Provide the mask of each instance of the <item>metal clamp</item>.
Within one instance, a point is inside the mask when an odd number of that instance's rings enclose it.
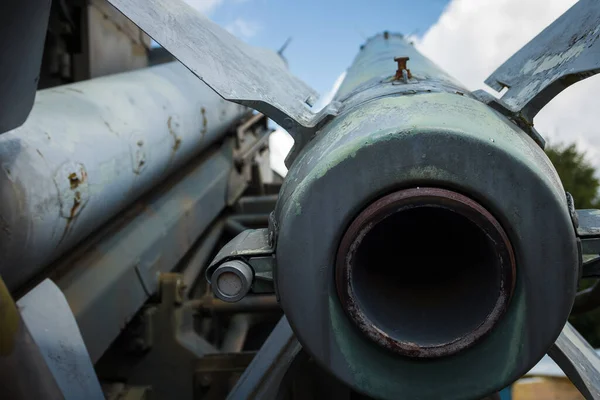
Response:
[[[272,291],[272,272],[275,260],[274,251],[269,239],[269,228],[262,229],[252,229],[244,231],[239,234],[222,248],[210,264],[206,271],[206,279],[212,286],[213,292],[219,299],[229,302],[235,302],[241,300],[252,288],[256,292],[267,293]]]

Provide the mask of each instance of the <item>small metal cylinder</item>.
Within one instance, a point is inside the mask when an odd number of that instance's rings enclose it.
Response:
[[[227,302],[236,302],[243,298],[248,292],[252,284],[254,274],[252,268],[247,264],[239,260],[230,260],[216,268],[211,278],[211,282],[213,293],[220,299]]]

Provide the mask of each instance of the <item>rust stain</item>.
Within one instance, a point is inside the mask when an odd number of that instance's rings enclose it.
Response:
[[[175,152],[176,152],[180,146],[182,141],[180,137],[178,136],[173,127],[173,125],[179,126],[179,124],[177,123],[173,123],[173,121],[172,116],[169,116],[167,123],[169,131],[172,137],[173,135],[174,143],[172,148],[174,153]]]
[[[83,204],[81,191],[77,190],[74,194],[73,201],[67,221],[61,237],[58,243],[60,245],[71,229],[74,223],[78,216],[78,211],[82,211],[86,204]],[[88,176],[86,171],[82,165],[80,168],[80,176],[78,176],[76,172],[70,173],[68,176],[70,187],[71,190],[75,190],[83,183],[87,180]]]
[[[69,178],[70,186],[71,189],[76,189],[79,185],[81,182],[81,181],[77,175],[76,173],[72,173],[67,177]]]
[[[72,228],[77,218],[81,214],[77,214],[77,211],[81,208],[80,212],[86,207],[81,205],[81,192],[77,191],[75,194],[72,207],[71,208],[69,217],[67,218],[67,222],[63,231],[63,233],[59,241],[57,246],[61,244]]]
[[[201,107],[202,121],[202,125],[201,134],[204,139],[205,134],[206,136],[207,130],[207,122],[206,109],[203,107]]]
[[[398,66],[396,73],[394,77],[394,80],[401,80],[403,79],[403,75],[402,71],[405,70],[407,71],[407,75],[410,80],[412,77],[411,71],[407,67],[407,62],[408,62],[410,58],[408,57],[397,57],[393,60],[397,62]]]

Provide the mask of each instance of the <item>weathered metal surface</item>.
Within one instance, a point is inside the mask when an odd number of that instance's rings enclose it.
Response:
[[[576,211],[579,224],[577,228],[577,233],[582,239],[595,238],[600,237],[600,210],[594,209],[581,209]],[[585,253],[588,254],[594,254],[592,253]],[[600,254],[600,248],[598,252]],[[594,241],[589,241],[592,243]]]
[[[192,253],[182,272],[182,278],[185,287],[183,297],[186,298],[193,296],[197,281],[202,278],[202,270],[206,267],[211,255],[214,254],[215,247],[221,236],[224,230],[224,221],[222,220],[217,220],[199,240],[197,247],[191,250]]]
[[[273,330],[261,348],[229,394],[227,399],[273,399],[277,397],[281,381],[289,366],[300,351],[301,347],[292,330],[285,316],[284,316]]]
[[[215,257],[211,262],[206,271],[207,280],[211,283],[211,277],[215,269],[221,264],[226,261],[237,258],[242,259],[248,259],[254,257],[260,257],[273,254],[273,250],[269,236],[269,230],[266,228],[262,229],[249,229],[242,232],[220,249]]]
[[[239,103],[255,109],[263,113],[290,132],[295,140],[296,152],[309,140],[318,125],[331,113],[326,107],[321,113],[315,114],[309,108],[317,99],[317,93],[290,73],[285,62],[276,52],[251,46],[238,40],[231,34],[204,16],[182,0],[108,0],[117,8],[178,59],[191,71],[225,99]]]
[[[0,3],[0,52],[2,56],[0,62],[0,134],[15,128],[24,123],[30,112],[33,105],[38,83],[51,5],[51,0],[7,0]]]
[[[38,345],[43,356],[63,395],[66,400],[93,399],[102,400],[104,396],[93,366],[74,317],[64,296],[56,285],[47,278],[17,302],[24,322],[27,326],[34,342]]]
[[[600,14],[600,3],[596,0],[581,0],[572,7],[515,54],[486,79],[486,84],[499,91],[507,86],[508,90],[500,100],[512,111],[520,114],[529,121],[551,100],[567,87],[581,80],[600,72]]]
[[[20,316],[19,311],[1,276],[0,277],[0,372],[0,386],[3,399],[45,399],[54,400],[65,399],[37,344],[33,339],[26,325]]]
[[[126,375],[128,384],[144,386],[151,385],[153,398],[192,400],[193,376],[193,363],[199,358],[207,354],[213,354],[219,351],[195,331],[194,308],[188,303],[182,303],[181,295],[183,287],[182,275],[174,273],[165,273],[160,275],[160,286],[159,297],[160,303],[147,309],[144,330],[148,330],[149,345],[141,363],[127,363],[127,355],[115,351],[108,355],[115,358],[103,358],[96,366],[99,375],[110,381]]]
[[[441,70],[433,63],[417,51],[413,45],[400,34],[389,33],[386,38],[380,34],[369,39],[356,57],[348,70],[345,78],[335,96],[335,101],[342,102],[341,108],[346,109],[352,105],[359,104],[371,98],[394,93],[400,93],[411,94],[438,91],[459,92],[463,94],[468,94],[468,90],[464,88],[453,78]],[[404,66],[412,71],[408,82],[398,81],[396,77],[398,66],[396,59],[406,59]]]
[[[273,211],[275,207],[277,201],[278,195],[274,195],[254,196],[247,196],[241,197],[235,205],[235,211],[244,214],[267,214]]]
[[[0,136],[0,253],[4,254],[0,270],[11,290],[24,283],[43,267],[60,256],[141,195],[226,133],[229,128],[248,112],[244,107],[224,101],[177,62],[151,68],[40,91],[30,118],[22,127]]]
[[[228,176],[233,164],[232,143],[226,143],[219,151],[213,152],[185,167],[155,192],[142,200],[120,219],[82,245],[81,251],[76,251],[57,268],[57,284],[63,290],[76,318],[92,359],[95,363],[131,318],[157,289],[158,273],[171,271],[225,206]]]
[[[281,306],[304,349],[329,371],[356,390],[377,398],[419,397],[423,399],[438,398],[441,389],[447,399],[478,398],[503,388],[531,368],[558,336],[569,314],[576,291],[579,263],[575,232],[559,177],[541,148],[512,122],[478,100],[452,90],[450,84],[436,82],[436,74],[430,74],[430,85],[438,88],[436,92],[419,91],[396,96],[370,97],[352,107],[342,106],[342,113],[326,125],[297,158],[285,179],[271,225],[275,237],[277,262],[274,276]],[[517,279],[513,296],[505,314],[490,333],[469,349],[451,356],[422,361],[383,351],[357,329],[344,312],[338,299],[333,278],[335,255],[344,232],[354,218],[367,206],[379,197],[397,190],[412,187],[434,187],[450,189],[474,199],[492,214],[506,231],[515,252]],[[350,82],[338,96],[348,96],[348,102],[360,95],[360,86],[370,81],[382,88],[383,71],[374,60],[372,71],[354,66],[349,69]],[[416,55],[405,54],[411,58],[408,64],[414,79],[420,75]],[[385,37],[380,36],[367,43],[363,52],[371,45],[384,47]],[[392,57],[385,72],[391,77],[397,69]],[[350,73],[354,68],[359,75],[354,79]],[[403,51],[405,44],[398,42],[399,49]],[[398,252],[402,252],[402,243],[398,243]]]
[[[567,322],[561,333],[553,346],[549,349],[548,353],[552,359],[556,362],[586,399],[600,399],[600,357],[583,337],[575,330],[571,324]]]
[[[84,29],[86,29],[87,39],[81,38],[82,42],[86,40],[83,44],[85,52],[80,58],[87,58],[86,63],[89,69],[83,73],[89,74],[89,78],[94,78],[146,67],[148,66],[148,52],[151,47],[151,39],[146,35],[134,24],[105,0],[91,0],[83,10],[86,14]]]
[[[393,192],[373,202],[356,217],[344,234],[337,252],[335,271],[337,293],[345,312],[362,332],[381,347],[408,357],[431,358],[452,355],[472,346],[491,331],[506,311],[515,286],[516,274],[514,252],[506,234],[496,219],[483,207],[467,197],[452,191],[434,188],[420,187]],[[423,260],[423,254],[430,245],[418,246],[428,240],[429,225],[434,225],[436,233],[442,240],[438,243],[436,251],[440,256],[431,255]],[[472,281],[464,282],[466,273]],[[407,245],[399,250],[399,242]],[[415,242],[409,242],[411,237],[416,237]],[[468,253],[478,254],[471,258]]]

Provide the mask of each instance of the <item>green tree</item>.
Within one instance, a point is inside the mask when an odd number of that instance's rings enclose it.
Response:
[[[546,153],[555,167],[562,181],[565,190],[573,196],[575,202],[575,206],[580,209],[589,208],[598,208],[600,204],[598,198],[598,190],[600,186],[600,181],[595,176],[595,169],[586,159],[585,153],[579,152],[575,144],[565,145],[550,145],[546,147]]]
[[[595,176],[595,169],[586,159],[585,153],[579,152],[575,144],[568,145],[550,145],[546,147],[546,152],[557,171],[562,181],[565,190],[573,196],[576,208],[582,209],[587,208],[600,208],[600,202],[598,198],[598,190],[600,186],[600,181]],[[600,347],[600,308],[587,313],[570,317],[569,320],[575,327],[588,341],[592,346],[596,348]],[[583,289],[592,285],[596,280],[583,280],[579,289]]]

